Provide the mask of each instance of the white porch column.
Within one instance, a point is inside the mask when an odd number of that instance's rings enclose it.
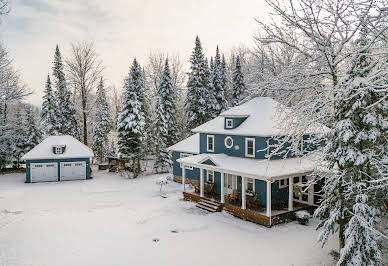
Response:
[[[288,209],[289,211],[293,211],[293,177],[290,177],[289,180],[289,194]]]
[[[246,178],[244,176],[240,177],[242,178],[242,204],[241,208],[244,209],[246,209],[246,196],[245,181]]]
[[[182,164],[182,181],[183,191],[185,191],[185,184],[186,172],[186,168],[184,164]]]
[[[221,172],[221,203],[225,203],[224,183],[224,178],[225,176],[224,172]]]
[[[266,216],[271,217],[271,181],[267,180],[266,183],[267,181],[267,186],[266,191],[267,189],[266,193],[267,195],[266,204]]]
[[[201,169],[200,167],[200,197],[204,197],[204,169]]]
[[[314,184],[312,184],[309,186],[308,193],[308,203],[311,205],[315,204],[314,203]]]

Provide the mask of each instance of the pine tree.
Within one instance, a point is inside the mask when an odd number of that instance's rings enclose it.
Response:
[[[40,143],[42,136],[40,131],[36,124],[34,116],[32,107],[28,106],[25,111],[26,119],[26,138],[24,141],[24,153],[27,153]]]
[[[93,128],[93,149],[96,155],[96,156],[100,163],[103,161],[107,148],[108,135],[112,127],[112,121],[110,115],[110,108],[108,103],[105,89],[102,77],[97,89],[96,110],[96,117],[95,122]]]
[[[175,118],[176,110],[176,98],[175,91],[173,87],[169,68],[168,59],[166,59],[165,66],[158,89],[158,96],[156,109],[157,121],[156,119],[157,141],[157,158],[155,164],[155,170],[161,169],[162,171],[166,171],[171,168],[172,164],[172,159],[170,155],[167,150],[167,148],[175,143],[177,139],[177,123]]]
[[[233,89],[232,93],[231,106],[236,106],[242,99],[242,95],[244,92],[245,88],[244,77],[242,72],[241,65],[240,56],[237,56],[236,59],[233,70],[232,77],[232,89]]]
[[[71,97],[72,95],[71,91],[67,89],[63,63],[58,45],[57,45],[54,57],[53,68],[54,83],[56,90],[56,100],[57,104],[56,115],[56,131],[61,134],[70,135],[79,139],[80,135],[79,123],[75,106],[71,101]]]
[[[16,108],[15,116],[13,121],[12,122],[12,155],[16,168],[20,168],[20,161],[21,157],[25,154],[25,141],[27,138],[27,134],[26,130],[27,124],[26,120],[21,108],[21,107],[19,103]]]
[[[222,111],[226,110],[227,106],[227,101],[225,96],[226,78],[226,65],[224,57],[223,57],[222,61],[220,55],[218,46],[217,45],[216,51],[216,55],[214,61],[213,72],[212,76],[213,80],[213,84],[214,96],[216,100],[215,112],[216,110],[215,116],[218,116]]]
[[[375,64],[369,55],[367,35],[364,31],[357,43],[357,51],[352,61],[351,67],[347,74],[338,84],[335,97],[335,123],[332,135],[327,150],[327,158],[332,169],[335,169],[335,175],[326,178],[323,190],[325,197],[315,214],[321,220],[319,227],[323,229],[319,239],[324,244],[329,236],[339,227],[340,259],[337,265],[376,265],[380,257],[380,253],[376,245],[377,237],[375,226],[380,214],[378,206],[382,203],[376,199],[377,192],[371,189],[374,180],[379,179],[381,174],[375,162],[382,161],[382,156],[386,147],[386,115],[385,108],[380,101],[382,98],[370,85],[376,77],[369,74],[374,71]]]
[[[187,84],[187,96],[185,102],[185,109],[187,118],[188,128],[192,129],[206,122],[211,118],[211,114],[208,113],[208,105],[207,105],[209,93],[209,79],[207,63],[204,56],[200,40],[197,35],[195,42],[195,47],[192,54],[190,59],[191,67]]]
[[[56,129],[57,125],[56,120],[56,102],[53,94],[53,90],[52,90],[50,77],[48,74],[47,78],[46,85],[44,93],[42,106],[41,117],[41,121],[40,126],[45,136],[56,135],[57,133]]]
[[[144,118],[142,108],[142,97],[141,93],[142,87],[142,72],[140,66],[135,59],[134,60],[130,72],[124,83],[124,93],[123,98],[122,111],[119,116],[117,129],[118,133],[118,144],[120,157],[127,159],[132,159],[133,163],[133,172],[135,178],[139,173],[140,162],[144,125]]]

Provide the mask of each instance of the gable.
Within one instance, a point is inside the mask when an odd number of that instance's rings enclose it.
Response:
[[[208,159],[203,162],[201,164],[209,165],[214,166],[218,166],[210,159]]]

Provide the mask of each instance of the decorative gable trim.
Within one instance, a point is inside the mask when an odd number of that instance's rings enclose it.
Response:
[[[214,166],[219,166],[209,157],[207,157],[202,160],[197,163],[201,164],[204,164]]]

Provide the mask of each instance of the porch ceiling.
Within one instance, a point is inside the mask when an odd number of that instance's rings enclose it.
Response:
[[[224,154],[201,154],[178,159],[177,161],[185,165],[204,169],[244,176],[257,179],[266,180],[276,180],[299,175],[311,173],[317,165],[318,153],[313,153],[308,156],[295,158],[271,160],[266,159],[262,160],[229,156]],[[216,165],[202,164],[208,160],[210,160]]]

